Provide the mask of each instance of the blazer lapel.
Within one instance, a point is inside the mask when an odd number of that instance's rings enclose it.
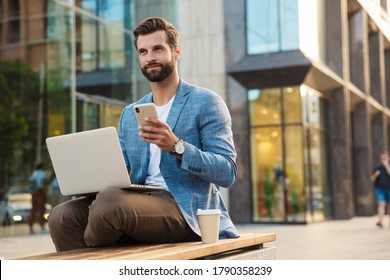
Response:
[[[172,131],[173,131],[176,125],[178,118],[179,117],[184,106],[188,99],[188,95],[190,92],[190,86],[186,82],[181,79],[180,80],[179,85],[171,108],[167,119],[167,124],[171,127]]]

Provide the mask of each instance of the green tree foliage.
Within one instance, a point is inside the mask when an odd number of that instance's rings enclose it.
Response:
[[[5,188],[6,184],[9,163],[13,159],[14,153],[20,146],[22,139],[28,132],[28,126],[21,107],[16,97],[15,92],[10,89],[4,76],[1,72],[0,75],[0,188]]]
[[[0,116],[0,144],[1,153],[0,156],[0,187],[3,191],[12,184],[18,184],[22,180],[27,178],[35,161],[35,155],[37,123],[37,106],[39,99],[39,76],[38,71],[32,69],[30,65],[20,60],[14,61],[0,61],[0,74],[2,78],[0,93],[0,104],[2,108],[4,116]]]
[[[14,61],[0,61],[0,72],[6,80],[9,88],[14,94],[15,98],[19,101],[19,104],[25,105],[31,101],[35,101],[39,99],[39,77],[38,72],[33,70],[29,65],[22,61],[18,60]]]

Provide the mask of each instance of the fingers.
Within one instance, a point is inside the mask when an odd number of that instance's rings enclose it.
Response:
[[[145,125],[137,127],[140,129],[139,135],[143,141],[157,145],[161,150],[171,151],[177,137],[174,134],[168,124],[156,119],[145,118]]]
[[[171,143],[173,143],[172,138],[167,135],[169,134],[161,134],[145,133],[141,132],[140,135],[143,141],[153,144],[157,145],[161,150],[171,151],[174,144]]]
[[[170,127],[166,124],[161,122],[157,123],[153,123],[153,125],[151,122],[147,123],[145,124],[147,125],[139,126],[138,128],[140,131],[140,137],[141,135],[145,137],[153,138],[154,135],[159,134],[165,134],[166,131],[170,131]]]
[[[165,123],[158,119],[154,118],[148,118],[148,117],[144,119],[145,123],[144,125],[140,125],[138,128],[139,130],[144,131],[153,131],[153,128],[164,129],[162,128],[169,129],[171,128]]]

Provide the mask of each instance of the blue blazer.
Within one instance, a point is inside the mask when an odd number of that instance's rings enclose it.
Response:
[[[185,219],[194,232],[200,235],[200,230],[197,215],[197,209],[219,208],[221,212],[220,229],[220,239],[239,237],[238,232],[231,220],[219,191],[219,187],[229,188],[235,181],[237,176],[236,153],[233,140],[230,114],[224,100],[217,94],[207,89],[194,86],[181,79],[170,111],[166,122],[171,128],[175,135],[185,141],[185,151],[181,161],[166,151],[161,151],[160,171],[172,195],[176,201]],[[136,104],[148,103],[152,102],[152,93],[150,93],[137,102],[129,105],[123,110],[119,123],[118,134],[127,167],[135,183],[145,184],[149,160],[149,143],[144,142],[138,135],[138,123],[132,107]]]

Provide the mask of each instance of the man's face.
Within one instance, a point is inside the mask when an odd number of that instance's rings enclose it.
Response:
[[[171,49],[167,42],[167,34],[163,31],[158,31],[151,34],[139,36],[137,41],[138,51],[138,56],[141,70],[145,77],[151,82],[158,82],[162,81],[166,78],[175,70],[176,66],[176,62],[178,57],[180,53],[179,49],[174,53],[172,53]]]

